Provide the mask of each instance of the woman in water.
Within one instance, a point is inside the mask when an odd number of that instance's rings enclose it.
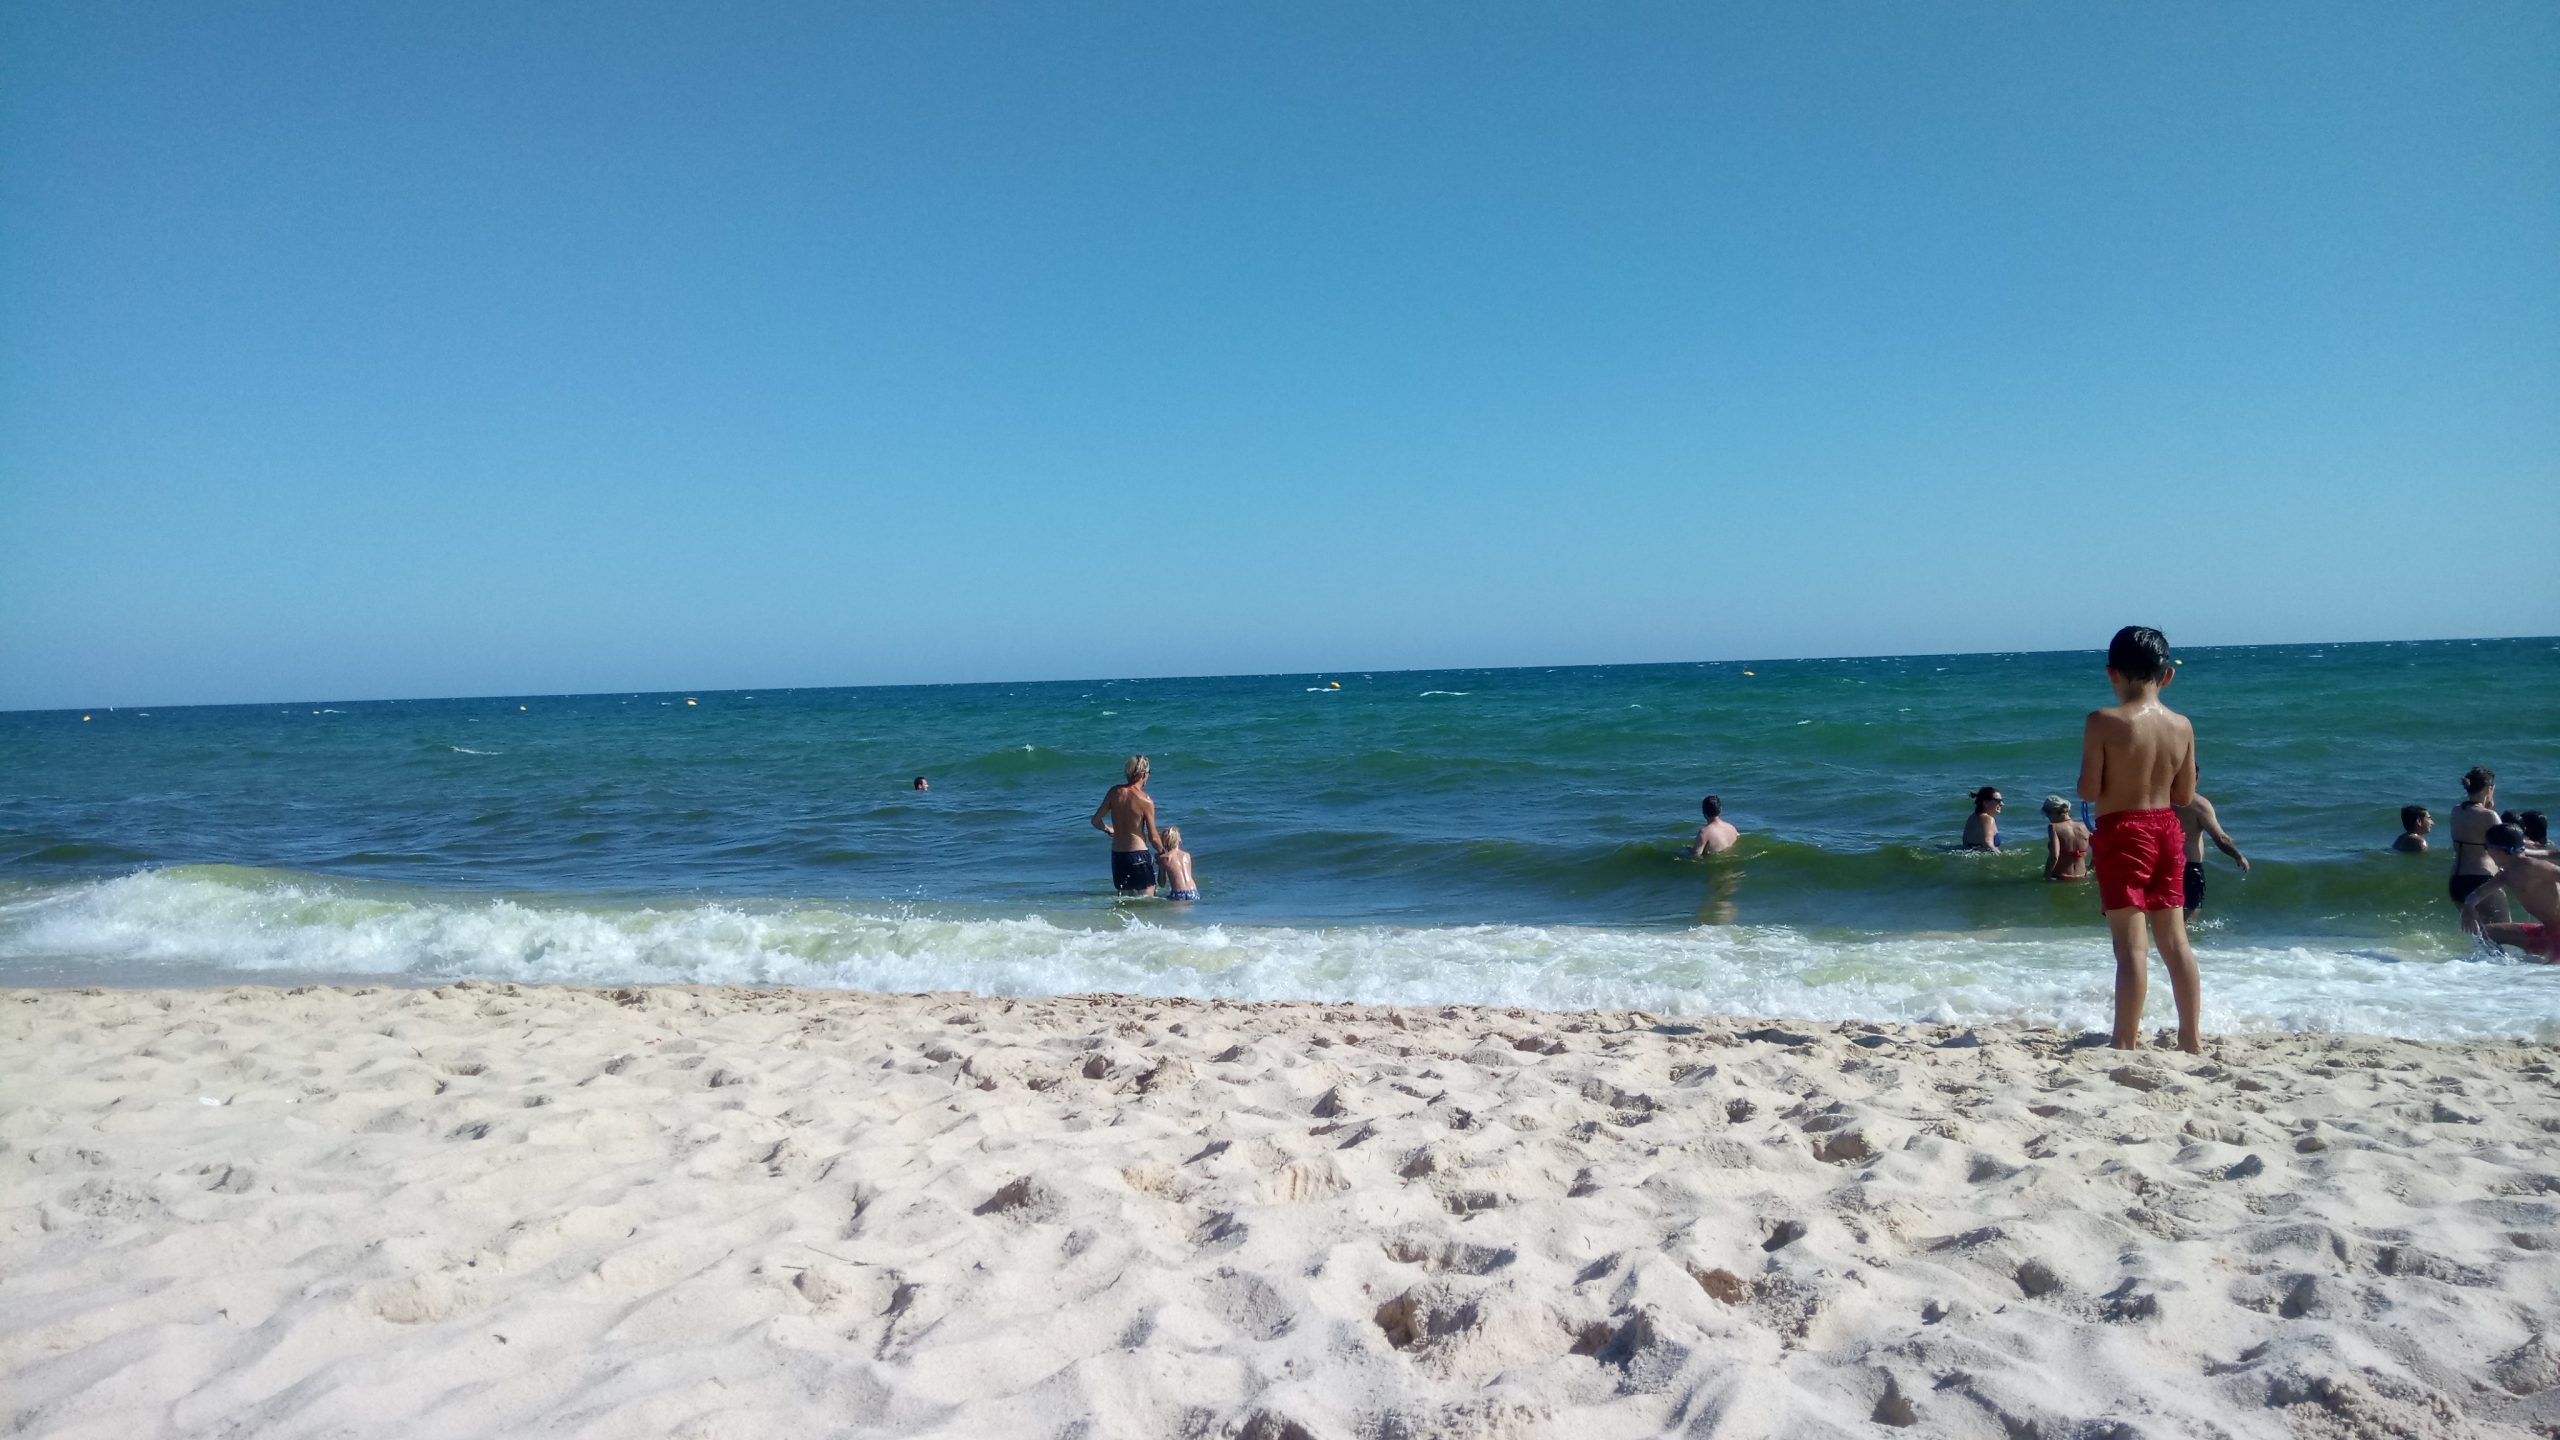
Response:
[[[2048,880],[2077,881],[2088,879],[2091,832],[2071,816],[2069,803],[2060,795],[2048,795],[2041,808],[2048,821],[2047,874]]]
[[[1984,786],[1971,794],[1975,809],[1965,825],[1963,847],[1970,850],[1995,851],[1999,850],[1997,818],[2003,806],[2002,796],[1995,787]]]
[[[2485,840],[2488,829],[2502,822],[2495,803],[2495,774],[2485,766],[2474,766],[2461,779],[2467,797],[2454,810],[2448,822],[2454,849],[2454,868],[2448,884],[2450,899],[2460,908],[2472,892],[2496,876],[2500,868]],[[2508,920],[2503,896],[2496,896],[2484,903],[2496,913],[2483,912],[2486,920],[2503,923]]]

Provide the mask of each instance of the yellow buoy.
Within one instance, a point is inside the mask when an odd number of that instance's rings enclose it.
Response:
[[[1756,672],[1748,669],[1747,669],[1742,672],[1745,676],[1756,677]]]
[[[697,700],[692,697],[688,697],[685,702],[689,706],[694,706],[698,704]]]
[[[92,717],[85,713],[82,718],[84,723],[86,723],[90,721]]]
[[[1329,688],[1337,690],[1342,688],[1341,681],[1330,682]]]
[[[529,708],[525,705],[521,704],[519,706],[519,711],[523,712]]]

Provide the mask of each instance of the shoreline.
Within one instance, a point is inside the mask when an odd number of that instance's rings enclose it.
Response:
[[[1088,995],[1041,998],[796,989],[786,986],[361,985],[0,989],[0,1367],[11,1426],[54,1435],[201,1434],[750,1434],[1645,1435],[1716,1420],[1727,1434],[1871,1433],[1877,1423],[1945,1434],[2530,1435],[2560,1418],[2560,1088],[2547,1044],[2330,1035],[2207,1035],[2205,1056],[2114,1052],[2054,1029]]]

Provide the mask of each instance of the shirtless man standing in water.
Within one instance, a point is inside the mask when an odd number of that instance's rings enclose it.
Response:
[[[2098,815],[2092,843],[2100,893],[2117,963],[2114,1048],[2140,1049],[2150,945],[2156,941],[2171,981],[2178,1017],[2178,1048],[2193,1054],[2200,1049],[2200,977],[2185,929],[2183,879],[2185,835],[2177,810],[2194,802],[2198,773],[2192,723],[2160,702],[2160,691],[2175,678],[2165,639],[2156,629],[2129,626],[2118,632],[2107,651],[2107,675],[2119,704],[2092,712],[2084,725],[2083,765],[2077,788]]]
[[[1145,755],[1132,755],[1124,766],[1125,783],[1110,788],[1090,820],[1093,827],[1111,836],[1111,864],[1115,891],[1123,895],[1152,895],[1158,881],[1153,851],[1163,846],[1157,829],[1155,803],[1145,788],[1151,767]]]
[[[2192,921],[2205,898],[2206,874],[2203,864],[2207,839],[2233,859],[2244,876],[2249,873],[2249,861],[2219,824],[2218,815],[2211,801],[2201,794],[2195,794],[2189,802],[2175,807],[2184,830],[2183,908],[2186,919]]]

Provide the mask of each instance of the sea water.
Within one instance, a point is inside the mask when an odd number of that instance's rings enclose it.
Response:
[[[1852,1019],[2104,1024],[2113,972],[2092,887],[2044,882],[2041,798],[2073,789],[2082,715],[2109,699],[2095,652],[837,689],[590,695],[39,712],[0,714],[0,982],[125,984],[329,978],[752,982],[875,988],[1462,1002]],[[2446,841],[2422,858],[2388,851],[2404,802],[2449,815],[2467,766],[2497,768],[2503,807],[2560,807],[2560,641],[2533,639],[2189,650],[2167,698],[2197,722],[2205,790],[2254,866],[2246,879],[2218,853],[2197,934],[2212,1027],[2560,1039],[2560,971],[2483,952],[2454,928]],[[1199,904],[1117,900],[1090,814],[1131,752],[1154,758],[1153,794],[1198,858]],[[1736,853],[1701,863],[1679,858],[1709,791],[1746,835]],[[1955,848],[1977,785],[2006,792],[2002,854]]]

